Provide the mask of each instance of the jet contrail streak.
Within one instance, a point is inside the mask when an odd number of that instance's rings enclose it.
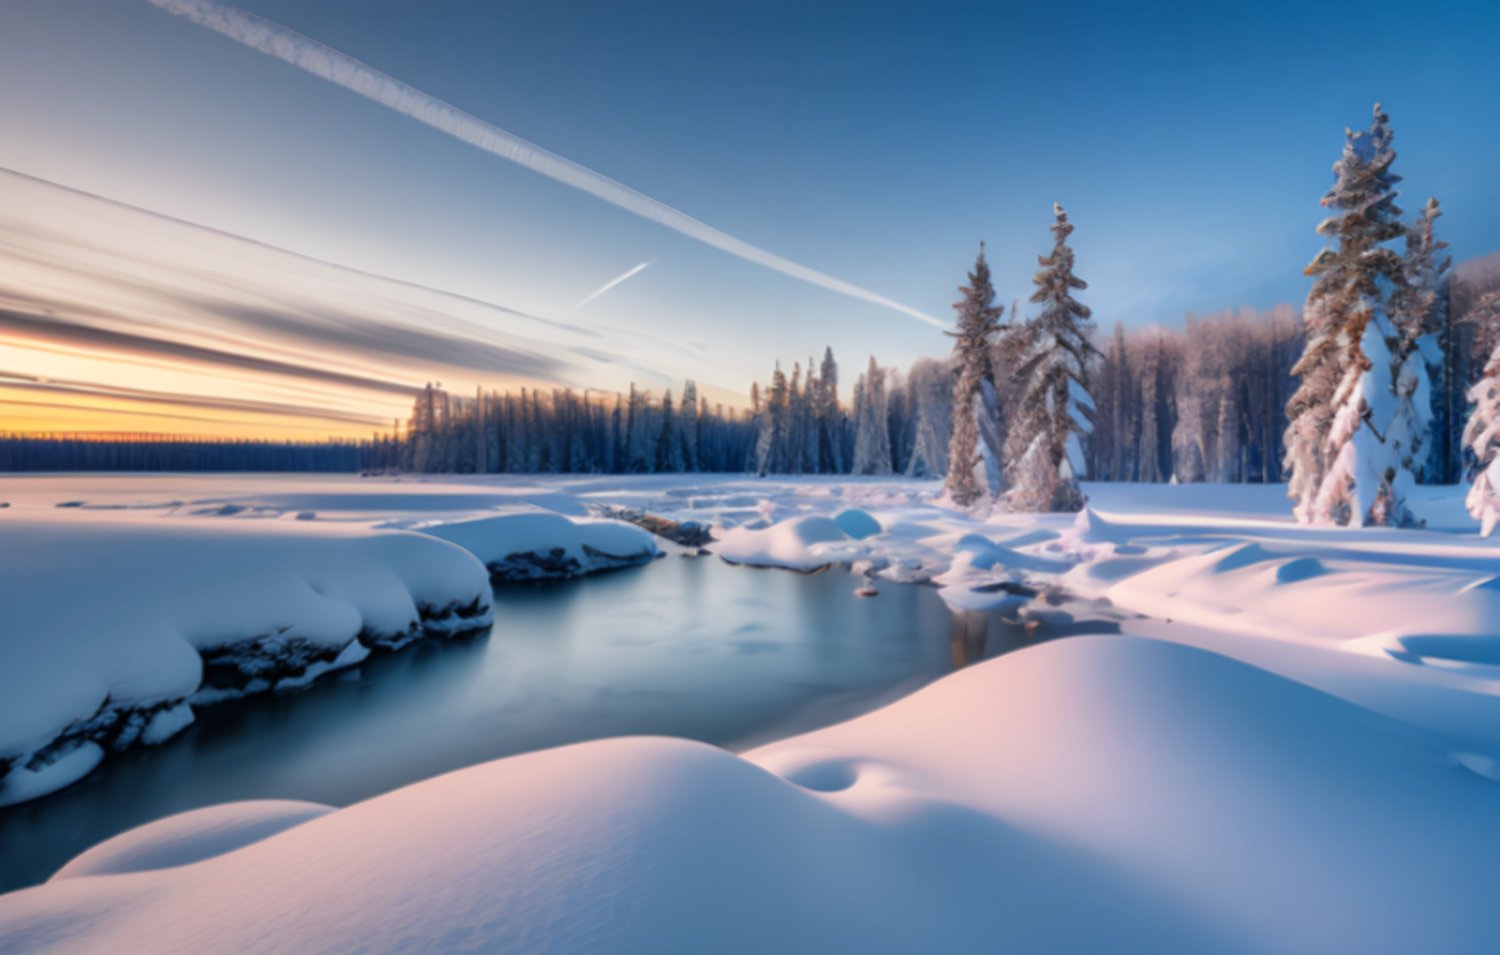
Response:
[[[835,292],[897,311],[936,327],[947,327],[943,322],[884,296],[823,273],[736,238],[606,176],[549,151],[418,90],[354,58],[260,16],[211,0],[146,0],[152,5],[361,95],[460,140],[590,194],[633,213],[733,255]]]
[[[643,261],[608,281],[575,304],[570,311],[576,311],[622,283],[638,274],[650,265],[650,261]]]

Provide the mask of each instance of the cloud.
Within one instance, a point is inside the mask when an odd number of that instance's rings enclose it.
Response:
[[[0,166],[0,174],[27,186],[57,191],[136,216],[143,216],[170,227],[178,227],[252,248],[276,257],[292,259],[324,269],[442,298],[451,302],[468,304],[509,317],[585,337],[597,338],[601,333],[588,327],[543,317],[496,302],[391,276],[371,272],[271,244],[236,233],[189,221]],[[44,239],[65,243],[74,248],[129,259],[128,250],[74,233],[50,229],[40,222],[13,222],[6,227],[28,239]],[[0,245],[7,249],[7,255],[39,262],[44,260],[30,253],[30,243],[7,242],[0,236]],[[224,274],[198,272],[199,277],[225,282]],[[138,255],[134,260],[139,264],[154,264],[155,260]],[[138,285],[143,291],[149,286]]]
[[[235,368],[409,397],[415,394],[416,388],[411,385],[301,364],[134,333],[99,327],[50,315],[31,313],[9,308],[0,308],[0,331],[18,339],[86,347],[147,357],[168,357],[199,364]]]
[[[375,416],[339,412],[317,407],[244,399],[235,399],[96,384],[72,380],[43,378],[22,373],[0,370],[0,389],[119,400],[167,406],[274,416],[307,418],[343,424],[382,426],[388,422]]]
[[[947,328],[946,323],[882,295],[828,275],[737,238],[604,175],[543,148],[412,87],[352,57],[262,17],[210,0],[147,0],[154,6],[342,87],[480,149],[592,195],[625,210],[732,255],[830,291],[890,309],[938,328]]]
[[[650,261],[643,261],[608,281],[586,296],[573,306],[572,311],[576,311],[586,305],[595,300],[605,293],[638,274],[650,265]]]
[[[234,424],[230,419],[166,412],[152,412],[133,409],[102,407],[90,407],[90,412],[94,414],[117,415],[166,419],[219,424]],[[59,402],[36,401],[0,398],[0,405],[10,407],[34,408],[65,411],[75,414],[78,410],[78,405]]]
[[[333,349],[342,356],[416,361],[495,376],[516,376],[556,381],[567,366],[552,357],[472,338],[460,338],[344,313],[322,304],[293,309],[273,309],[237,302],[204,298],[189,301],[196,310],[222,317],[246,330],[323,350]]]

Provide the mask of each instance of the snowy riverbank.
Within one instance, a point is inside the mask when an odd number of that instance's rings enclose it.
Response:
[[[79,538],[57,537],[57,561],[117,522],[188,565],[202,562],[174,542],[233,532],[236,545],[301,533],[355,566],[371,543],[464,561],[472,590],[494,560],[400,528],[467,527],[457,541],[519,506],[573,520],[606,503],[713,526],[725,560],[803,570],[846,563],[877,590],[884,580],[931,581],[957,611],[1002,607],[1020,617],[1066,612],[1044,596],[1062,590],[1120,616],[1124,635],[1067,638],[974,666],[867,717],[737,757],[699,744],[657,739],[615,739],[481,764],[340,810],[247,803],[165,820],[88,852],[50,884],[0,897],[0,947],[86,951],[120,947],[276,949],[294,936],[306,951],[455,944],[510,950],[979,950],[1448,951],[1481,950],[1490,930],[1488,887],[1500,870],[1499,544],[1479,538],[1454,488],[1423,490],[1427,531],[1306,529],[1292,525],[1281,487],[1091,486],[1092,508],[1083,515],[973,517],[935,505],[935,486],[919,482],[681,476],[421,482],[162,477],[59,480],[76,499],[134,510],[54,509],[43,482],[11,481],[0,533],[67,524],[43,509],[83,516]],[[272,564],[306,579],[328,562],[311,553]],[[402,580],[411,594],[432,583]]]
[[[337,811],[299,804],[247,803],[190,813],[130,833],[90,851],[44,886],[0,897],[0,948],[31,951],[206,950],[323,952],[377,950],[828,952],[1019,951],[1411,952],[1481,950],[1492,929],[1490,892],[1500,843],[1500,791],[1438,738],[1215,653],[1132,636],[1061,640],[969,668],[885,709],[845,724],[737,756],[701,744],[658,738],[614,738],[474,766]]]
[[[492,625],[489,581],[565,577],[649,561],[659,553],[651,535],[630,525],[559,514],[510,497],[434,494],[428,488],[393,486],[374,494],[358,482],[265,481],[272,494],[250,501],[181,495],[181,490],[209,486],[174,477],[170,494],[139,478],[0,481],[8,507],[0,512],[0,606],[6,608],[0,651],[0,805],[33,799],[75,781],[95,768],[108,750],[162,742],[193,721],[193,706],[250,693],[298,688],[329,672],[360,663],[372,650],[395,650],[417,639],[481,631]]]

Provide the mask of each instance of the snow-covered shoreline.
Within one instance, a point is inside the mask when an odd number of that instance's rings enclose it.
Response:
[[[1500,852],[1499,544],[1479,538],[1462,511],[1462,489],[1423,489],[1424,530],[1303,528],[1291,523],[1282,487],[1089,485],[1092,508],[1080,515],[975,515],[939,506],[936,486],[916,481],[670,476],[349,481],[302,488],[218,477],[176,492],[169,520],[149,507],[96,512],[83,526],[127,525],[131,533],[222,533],[231,524],[270,536],[307,532],[330,548],[390,539],[463,558],[478,588],[506,546],[491,539],[508,514],[548,514],[523,522],[577,560],[591,507],[612,504],[715,528],[713,550],[728,561],[804,571],[841,563],[867,581],[929,581],[956,610],[1043,616],[1063,612],[1028,595],[1063,591],[1110,608],[1123,634],[1061,639],[973,666],[857,720],[736,756],[682,740],[612,739],[478,765],[348,807],[225,806],[162,821],[91,850],[47,885],[0,897],[0,947],[87,951],[121,947],[275,949],[294,936],[305,950],[464,944],[508,950],[982,950],[1447,951],[1481,950],[1490,933],[1489,894]],[[36,522],[41,499],[17,483],[0,493],[18,504],[0,525]],[[116,487],[77,499],[141,505],[151,496]]]
[[[660,738],[616,738],[512,757],[448,774],[339,810],[302,804],[244,803],[201,810],[144,827],[90,850],[45,885],[0,897],[0,947],[29,951],[205,950],[330,952],[356,950],[859,952],[1103,951],[1358,952],[1481,951],[1492,933],[1490,892],[1500,840],[1500,802],[1494,781],[1474,771],[1441,740],[1210,651],[1137,637],[1083,637],[1050,643],[968,668],[866,717],[736,756],[703,744]]]
[[[508,496],[436,495],[423,486],[379,490],[350,478],[328,483],[269,479],[270,495],[256,502],[174,494],[134,496],[142,481],[82,478],[0,480],[0,498],[11,503],[0,518],[0,605],[6,609],[0,648],[0,806],[33,799],[70,784],[94,769],[107,752],[162,742],[193,722],[193,707],[254,693],[301,688],[328,673],[361,663],[372,651],[395,651],[417,640],[480,632],[492,626],[491,580],[560,578],[646,562],[660,553],[649,533],[627,524],[563,515]]]

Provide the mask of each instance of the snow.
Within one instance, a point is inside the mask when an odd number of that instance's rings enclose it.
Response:
[[[660,554],[652,534],[633,525],[611,520],[579,520],[544,511],[505,514],[419,527],[426,533],[457,544],[483,561],[496,579],[515,580],[576,576],[601,570],[647,563]]]
[[[5,607],[5,637],[0,642],[0,804],[24,801],[73,783],[99,764],[102,750],[161,743],[193,722],[193,707],[253,692],[294,689],[361,662],[371,651],[396,649],[417,639],[485,629],[491,624],[489,580],[569,576],[649,561],[660,553],[650,533],[621,522],[589,519],[577,497],[543,489],[522,490],[335,478],[138,476],[133,477],[6,478],[4,498],[11,504],[0,523],[0,607]]]
[[[0,785],[0,806],[12,805],[31,800],[71,785],[91,773],[102,761],[105,754],[103,748],[91,741],[84,741],[48,762],[37,766],[19,765],[11,770]]]
[[[425,626],[479,628],[489,623],[489,594],[485,572],[470,554],[450,544],[414,533],[369,531],[335,525],[146,520],[104,513],[35,517],[13,508],[0,529],[0,604],[6,612],[6,639],[0,643],[0,758],[16,765],[45,764],[78,739],[106,740],[115,748],[162,739],[191,720],[183,701],[300,685],[325,670],[358,662],[370,646],[396,645],[421,635]],[[0,799],[17,799],[16,780],[0,779]]]
[[[298,801],[269,800],[218,805],[187,812],[149,823],[97,845],[74,858],[53,876],[53,881],[84,877],[148,871],[188,865],[233,851],[334,811],[333,807]]]
[[[859,540],[879,534],[883,529],[879,522],[866,511],[858,508],[850,508],[840,511],[834,515],[833,520],[844,533],[851,539]]]
[[[806,572],[819,569],[837,561],[839,554],[850,552],[833,546],[852,540],[836,519],[820,515],[806,515],[785,520],[765,528],[739,527],[728,530],[715,549],[720,556],[731,563],[761,567],[778,567]]]
[[[1080,637],[1048,643],[972,667],[869,716],[737,756],[699,743],[655,738],[619,738],[513,757],[449,774],[334,812],[310,816],[234,849],[236,834],[215,845],[214,828],[253,830],[264,804],[221,807],[212,821],[184,817],[113,840],[48,884],[0,897],[0,948],[31,951],[206,950],[323,952],[369,950],[828,952],[1045,951],[1409,952],[1483,950],[1491,936],[1493,859],[1500,846],[1500,794],[1471,754],[1294,682],[1203,649],[1135,637]]]
[[[141,736],[159,737],[188,716],[204,649],[265,628],[273,602],[304,609],[312,645],[349,650],[349,619],[312,598],[336,601],[374,620],[398,620],[387,590],[429,595],[462,564],[471,590],[510,546],[612,549],[641,531],[577,519],[602,504],[713,526],[712,552],[731,562],[804,571],[844,564],[867,580],[930,582],[958,612],[999,610],[1023,620],[1107,618],[1121,633],[1059,638],[966,669],[864,718],[740,755],[663,738],[606,740],[479,765],[339,810],[281,815],[258,803],[160,822],[87,852],[48,885],[0,897],[0,950],[278,950],[424,949],[671,951],[1477,951],[1489,948],[1500,817],[1500,546],[1477,535],[1459,488],[1414,488],[1422,529],[1309,527],[1292,522],[1283,486],[1087,484],[1090,507],[1078,514],[979,516],[941,506],[937,484],[898,480],[659,475],[358,482],[294,485],[291,479],[166,480],[158,489],[5,487],[0,533],[46,570],[29,582],[8,572],[0,585],[45,638],[28,653],[26,666],[44,675],[51,640],[71,647],[48,692],[19,705],[0,692],[6,752],[33,751],[107,700],[136,704]],[[88,739],[4,783],[37,793],[89,770],[103,747]],[[115,610],[110,640],[66,623],[89,608]],[[231,499],[248,506],[231,516],[205,513]],[[12,694],[33,682],[0,671]]]

